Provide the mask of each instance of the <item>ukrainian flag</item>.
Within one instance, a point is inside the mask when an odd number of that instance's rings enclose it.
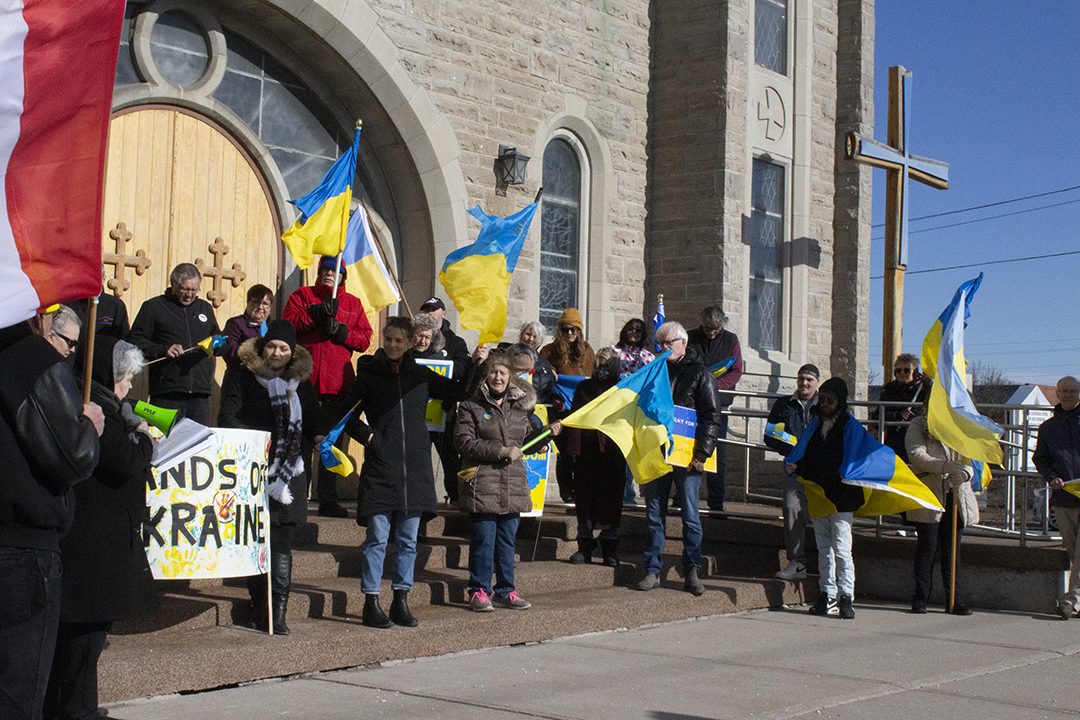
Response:
[[[298,267],[305,270],[313,265],[315,255],[338,256],[344,250],[352,196],[352,186],[356,172],[361,129],[355,130],[351,147],[336,160],[317,187],[305,196],[290,202],[298,208],[301,214],[293,226],[282,234],[282,240],[289,250]]]
[[[839,472],[842,483],[862,487],[864,502],[853,514],[864,517],[899,513],[920,508],[944,511],[933,492],[923,484],[893,450],[875,440],[855,417],[849,414],[844,430],[843,438],[844,450]],[[815,482],[799,477],[805,489],[809,514],[813,518],[825,517],[838,511],[835,506],[827,497],[822,487]],[[820,419],[815,418],[802,434],[796,447],[786,459],[785,463],[796,463],[803,457],[810,438],[820,425]]]
[[[457,309],[461,327],[480,331],[479,344],[502,340],[507,320],[507,298],[510,281],[539,202],[535,201],[524,209],[506,218],[486,215],[477,205],[468,211],[482,226],[476,241],[467,247],[457,249],[447,256],[440,274],[440,280]]]
[[[988,486],[992,479],[991,469],[989,464],[976,460],[971,461],[974,472],[972,483],[972,488],[975,493],[983,492]]]
[[[352,414],[351,409],[328,433],[319,446],[320,459],[325,469],[329,471],[344,477],[352,473],[354,469],[351,459],[341,450],[334,445],[341,435],[348,420]]]
[[[922,362],[924,373],[934,380],[931,392],[927,418],[930,433],[945,445],[966,458],[1001,465],[1003,457],[999,440],[1004,430],[991,420],[978,412],[965,384],[966,364],[964,353],[964,331],[970,312],[969,304],[984,277],[981,272],[978,277],[962,284],[955,293],[953,300],[934,323],[925,337],[922,348]]]
[[[346,277],[346,290],[359,298],[366,312],[377,312],[390,305],[397,303],[400,299],[396,286],[376,246],[366,210],[361,204],[353,213],[347,226],[345,246],[342,255],[342,260],[348,271]]]
[[[674,407],[666,360],[671,351],[665,351],[653,361],[623,379],[592,401],[562,420],[564,426],[601,431],[618,445],[636,482],[644,484],[671,472],[671,467],[666,461],[667,452],[673,446],[672,429],[674,418]]]
[[[779,440],[789,445],[796,446],[798,439],[794,435],[786,431],[784,422],[779,423],[767,423],[765,429],[765,436]]]

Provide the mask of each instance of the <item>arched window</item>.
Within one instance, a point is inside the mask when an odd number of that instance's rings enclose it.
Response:
[[[581,249],[583,168],[579,154],[567,139],[556,137],[548,143],[543,156],[543,194],[541,222],[540,287],[539,320],[552,332],[563,310],[569,307],[579,307],[579,270]]]

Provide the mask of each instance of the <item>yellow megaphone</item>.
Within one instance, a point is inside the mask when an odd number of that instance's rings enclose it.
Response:
[[[138,401],[134,408],[135,415],[146,421],[149,424],[157,428],[167,436],[176,420],[177,413],[176,409],[161,408],[142,401]]]

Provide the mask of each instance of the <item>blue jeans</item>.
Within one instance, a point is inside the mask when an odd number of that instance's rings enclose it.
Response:
[[[825,517],[815,519],[813,523],[818,552],[819,574],[819,590],[830,598],[837,598],[838,594],[854,597],[855,574],[852,553],[852,528],[853,512],[838,512]]]
[[[469,592],[482,589],[489,595],[493,594],[491,584],[493,569],[496,580],[493,593],[504,597],[515,589],[514,578],[514,559],[516,548],[516,535],[520,520],[519,514],[498,515],[490,513],[473,513],[469,552]]]
[[[57,552],[0,546],[0,718],[41,718],[56,643],[60,612],[61,580],[61,560]]]
[[[392,579],[392,588],[408,590],[412,589],[416,549],[416,541],[421,515],[396,511],[391,514],[375,514],[368,516],[365,540],[361,547],[362,557],[362,590],[366,595],[380,592],[387,543],[392,520],[395,528],[395,539],[396,551]]]
[[[683,571],[701,567],[702,528],[699,513],[699,506],[701,486],[701,475],[692,473],[685,468],[676,468],[670,473],[641,486],[646,505],[647,527],[650,542],[644,554],[646,573],[659,573],[662,566],[662,557],[665,541],[665,523],[671,487],[674,482],[680,501],[683,525]]]

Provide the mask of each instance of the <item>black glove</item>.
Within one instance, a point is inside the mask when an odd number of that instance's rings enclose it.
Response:
[[[307,311],[314,324],[322,324],[335,318],[338,310],[338,302],[336,298],[328,298],[322,302],[307,306]]]
[[[327,330],[327,334],[332,342],[339,345],[344,346],[349,332],[348,326],[332,319],[328,321]]]
[[[324,316],[330,318],[335,318],[338,311],[338,300],[334,297],[330,297],[323,301],[322,305]]]

